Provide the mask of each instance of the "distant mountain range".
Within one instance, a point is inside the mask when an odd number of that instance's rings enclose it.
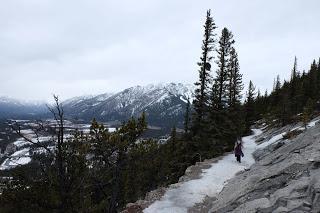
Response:
[[[15,119],[30,119],[35,118],[40,116],[40,117],[47,112],[47,108],[45,103],[44,102],[40,102],[34,103],[36,102],[30,102],[22,101],[6,97],[0,97],[0,119],[14,118]]]
[[[146,113],[149,125],[162,127],[176,125],[181,127],[183,122],[183,116],[185,112],[186,103],[188,98],[192,98],[194,89],[192,85],[177,83],[169,83],[165,84],[152,84],[145,86],[135,86],[114,94],[107,93],[94,96],[84,96],[72,98],[62,102],[65,114],[68,118],[87,121],[91,121],[93,117],[100,121],[119,123],[126,120],[132,116],[135,117],[139,116],[142,112]],[[4,118],[5,117],[9,118],[10,116],[21,117],[46,115],[45,114],[46,109],[45,104],[32,104],[6,98],[0,98],[0,117]]]

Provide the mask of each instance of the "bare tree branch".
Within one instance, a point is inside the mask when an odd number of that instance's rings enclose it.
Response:
[[[36,136],[36,140],[38,141],[34,142],[31,138],[28,138],[25,134],[21,133],[21,127],[16,121],[14,125],[12,125],[12,128],[16,133],[17,134],[21,137],[26,141],[38,147],[44,148],[44,149],[49,152],[47,153],[53,154],[51,150],[46,146],[44,145],[40,142],[38,133],[35,130],[34,132]]]

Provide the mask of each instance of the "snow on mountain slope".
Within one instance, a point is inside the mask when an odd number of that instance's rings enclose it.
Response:
[[[75,105],[81,102],[85,101],[94,97],[93,95],[89,95],[87,96],[79,96],[68,99],[62,103],[65,105]]]
[[[109,93],[91,97],[81,97],[65,101],[63,105],[68,116],[90,120],[94,117],[100,120],[107,121],[120,121],[125,120],[133,116],[139,116],[143,111],[146,112],[148,118],[148,122],[153,125],[160,125],[166,123],[181,125],[186,103],[188,98],[192,99],[193,86],[179,83],[169,83],[165,84],[150,84],[146,86],[137,86],[129,88],[115,94],[107,94]]]
[[[45,103],[44,102],[36,101],[23,101],[7,97],[0,97],[0,118],[8,118],[26,116],[30,116],[41,113],[44,113],[46,109]]]

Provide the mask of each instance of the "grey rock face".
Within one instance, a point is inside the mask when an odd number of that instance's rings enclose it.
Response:
[[[235,178],[231,179],[214,201],[210,202],[210,208],[209,212],[302,212],[320,212],[320,126],[318,125],[307,130],[292,140],[282,140],[271,145],[262,150],[258,150],[253,154],[257,161],[249,171],[239,173]],[[260,142],[284,131],[286,129],[282,129],[275,132],[270,130],[260,136]]]

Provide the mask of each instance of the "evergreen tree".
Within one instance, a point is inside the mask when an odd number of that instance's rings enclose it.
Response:
[[[298,74],[297,65],[297,58],[295,55],[293,70],[292,68],[291,77],[291,81],[293,81],[297,78]]]
[[[314,101],[310,98],[309,98],[303,110],[302,119],[305,129],[307,128],[307,125],[309,121],[311,118],[312,113],[314,109]]]
[[[255,111],[256,119],[261,119],[264,113],[265,108],[264,110],[265,105],[264,107],[265,101],[265,96],[262,96],[259,88],[257,94],[257,95],[254,106],[255,110],[253,111]]]
[[[240,74],[240,70],[237,52],[236,51],[234,47],[232,47],[230,53],[230,59],[228,67],[228,82],[229,80],[228,87],[228,101],[229,107],[233,108],[238,105],[240,104],[242,95],[241,96],[241,92],[243,89],[242,78],[242,74]]]
[[[34,152],[30,152],[30,156],[32,160],[30,164],[21,166],[9,171],[10,180],[5,190],[0,195],[0,200],[1,212],[80,212],[85,211],[87,203],[91,203],[90,197],[86,195],[86,188],[89,184],[87,178],[89,174],[87,164],[86,154],[87,148],[85,141],[85,137],[76,130],[72,137],[66,138],[65,130],[66,131],[63,109],[57,96],[54,96],[54,106],[48,107],[54,118],[54,124],[51,126],[46,126],[41,122],[34,128],[34,134],[38,138],[31,138],[20,132],[20,126],[14,127],[18,135],[30,143]],[[51,138],[49,142],[40,142],[38,134],[49,134]]]
[[[320,97],[319,88],[319,76],[320,72],[319,67],[319,63],[314,60],[312,63],[308,72],[304,70],[301,75],[298,70],[297,59],[295,56],[293,67],[291,71],[291,76],[290,81],[286,81],[281,85],[279,76],[275,79],[274,84],[274,89],[270,95],[265,96],[263,103],[257,98],[255,101],[255,112],[262,112],[263,116],[268,116],[272,121],[277,120],[277,122],[273,122],[273,124],[285,125],[293,121],[299,121],[299,115],[302,111],[302,120],[306,121],[309,116],[305,116],[309,113],[303,113],[310,107],[306,107],[306,105],[311,106],[311,101],[313,104],[312,110],[320,110],[320,102],[318,101]]]
[[[280,77],[278,74],[276,78],[274,81],[274,87],[272,93],[272,98],[270,100],[272,108],[273,111],[274,109],[274,112],[272,113],[276,113],[275,110],[276,112],[275,106],[280,103],[280,92],[281,86]]]
[[[261,98],[261,94],[260,89],[258,89],[257,94],[257,99],[260,99]]]
[[[90,144],[91,148],[89,154],[87,155],[92,156],[91,163],[93,169],[91,178],[93,182],[92,185],[94,193],[94,203],[97,209],[97,210],[107,212],[117,212],[118,207],[125,205],[126,201],[125,199],[126,193],[122,193],[126,186],[126,175],[125,171],[129,163],[130,151],[135,149],[137,145],[137,140],[145,130],[147,126],[144,113],[143,113],[137,120],[133,118],[122,124],[118,131],[110,133],[103,125],[94,121],[90,129]]]
[[[234,90],[236,89],[233,84],[233,80],[235,80],[235,72],[239,73],[239,69],[237,56],[235,50],[232,50],[232,46],[234,42],[232,33],[225,27],[222,31],[219,41],[219,45],[216,51],[217,53],[217,58],[216,62],[218,67],[212,88],[211,97],[210,120],[210,135],[212,140],[216,141],[215,148],[222,152],[226,150],[230,150],[231,141],[234,142],[237,134],[237,126],[234,121],[233,123],[235,112],[234,108],[232,114],[228,109],[229,103],[231,97],[235,97]]]
[[[184,120],[184,130],[185,134],[188,134],[190,127],[190,100],[188,97],[187,101],[185,113]]]
[[[233,35],[227,28],[223,28],[221,36],[219,40],[219,46],[217,50],[218,58],[217,62],[218,68],[216,72],[215,85],[215,86],[217,90],[217,103],[218,109],[222,109],[226,107],[228,94],[227,95],[228,79],[228,65],[230,62],[230,54],[232,47],[233,42],[234,44]]]
[[[195,97],[193,103],[194,112],[192,125],[193,134],[197,134],[203,131],[203,126],[205,125],[205,121],[206,117],[209,98],[209,90],[211,81],[212,81],[210,73],[210,69],[211,67],[210,62],[213,58],[211,53],[214,49],[215,40],[214,39],[215,34],[214,33],[216,26],[211,16],[211,12],[209,9],[207,12],[206,19],[204,27],[204,38],[202,42],[202,55],[200,58],[200,62],[198,62],[199,70],[199,81],[195,83],[196,88],[195,91]]]
[[[311,65],[309,74],[310,82],[309,86],[308,91],[311,96],[312,99],[316,99],[317,97],[318,92],[319,88],[318,81],[318,68],[315,59]]]
[[[247,95],[245,102],[245,132],[248,133],[250,132],[250,128],[251,126],[255,120],[255,110],[254,106],[255,96],[255,87],[252,82],[251,80],[250,80],[248,88]]]
[[[172,143],[175,144],[175,143],[177,139],[176,125],[175,127],[174,125],[171,131],[171,134],[170,135]]]
[[[291,101],[290,104],[290,109],[292,112],[292,113],[296,114],[298,109],[298,99],[297,95],[298,83],[298,77],[299,79],[297,64],[297,57],[295,57],[294,61],[294,65],[291,73],[290,90],[288,97]]]
[[[279,91],[281,87],[280,77],[281,76],[277,75],[275,87],[275,91]]]
[[[280,96],[280,104],[279,102],[280,109],[278,110],[278,114],[277,116],[280,120],[282,127],[291,122],[290,121],[291,109],[292,101],[291,103],[289,97],[290,91],[289,93],[290,87],[288,82],[285,82],[283,85],[283,90],[286,92],[282,92]]]
[[[233,137],[238,138],[243,134],[244,128],[244,119],[242,111],[241,101],[242,95],[241,95],[243,88],[242,78],[242,74],[240,74],[240,69],[237,52],[234,47],[231,47],[230,54],[230,58],[227,66],[228,68],[228,73],[227,75],[228,79],[227,92],[228,104],[227,115],[225,119],[226,121],[227,117],[230,121],[228,126],[224,127],[230,130],[231,134],[229,133],[231,139],[230,141],[231,143]],[[230,147],[234,144],[229,143]]]

